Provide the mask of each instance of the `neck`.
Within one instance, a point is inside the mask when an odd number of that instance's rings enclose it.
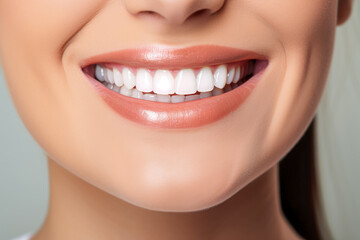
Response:
[[[300,239],[286,221],[280,208],[280,202],[278,190],[278,181],[277,166],[273,167],[223,203],[209,209],[195,212],[181,213],[157,212],[137,207],[106,193],[75,176],[51,160],[49,160],[50,182],[50,198],[48,214],[42,227],[33,239],[155,239],[159,240],[166,239],[240,239]]]

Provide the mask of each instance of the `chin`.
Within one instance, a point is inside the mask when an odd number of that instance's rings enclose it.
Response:
[[[204,210],[215,206],[225,201],[237,192],[249,182],[253,178],[241,170],[234,175],[234,167],[230,167],[230,164],[220,164],[219,161],[212,164],[203,165],[194,159],[188,159],[193,163],[172,165],[166,164],[156,164],[155,161],[143,161],[140,167],[133,169],[130,165],[124,172],[116,174],[104,171],[101,175],[99,171],[96,176],[90,176],[91,181],[87,181],[93,185],[117,198],[135,206],[149,210],[167,212],[191,212]]]
[[[139,192],[133,192],[134,195],[129,196],[127,199],[123,198],[122,199],[138,207],[153,211],[168,212],[194,212],[208,209],[220,204],[230,198],[235,189],[230,189],[225,185],[223,189],[213,188],[214,183],[210,180],[207,186],[202,186],[202,184],[188,182],[186,183],[173,185],[168,183],[163,183],[162,186],[148,186],[147,182],[142,186],[140,186],[135,190]]]

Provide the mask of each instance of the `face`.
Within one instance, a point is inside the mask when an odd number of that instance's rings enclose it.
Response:
[[[101,189],[123,200],[147,209],[166,211],[192,211],[208,208],[224,201],[274,165],[289,151],[302,135],[312,118],[325,84],[332,53],[338,2],[329,0],[306,1],[302,0],[234,1],[217,0],[205,1],[178,1],[138,0],[112,1],[102,0],[52,1],[0,0],[0,48],[2,65],[8,87],[18,112],[29,131],[50,157],[72,173]],[[223,80],[218,76],[213,79],[219,95],[190,101],[166,103],[151,101],[151,97],[165,96],[163,101],[174,101],[160,90],[169,91],[170,74],[173,78],[176,90],[180,81],[179,74],[189,74],[186,79],[193,79],[198,92],[205,96],[214,88],[205,79],[202,86],[199,74],[213,74],[224,65]],[[154,94],[142,99],[120,94],[122,88],[105,82],[115,82],[115,70],[121,74],[116,80],[130,88],[137,88],[147,75],[137,78],[141,69],[151,76]],[[237,88],[227,82],[234,67],[234,76],[239,66],[242,74]],[[136,85],[132,87],[133,76]],[[185,94],[178,94],[180,100]]]

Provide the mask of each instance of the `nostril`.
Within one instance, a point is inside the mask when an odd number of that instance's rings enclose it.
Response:
[[[137,16],[141,18],[146,18],[161,19],[165,19],[166,17],[155,11],[147,10],[145,11],[141,11],[137,13]],[[196,19],[204,17],[211,15],[211,10],[207,9],[201,9],[197,11],[196,11],[185,18],[185,21],[191,19]],[[167,18],[169,18],[168,16]]]
[[[211,15],[211,10],[207,9],[202,9],[192,13],[188,18],[187,16],[187,20],[190,19],[192,19],[204,17],[210,15]],[[158,18],[160,19],[165,18],[165,17],[158,13],[154,11],[150,11],[149,10],[145,11],[142,11],[138,13],[139,18],[140,17],[143,17],[148,18],[146,17],[154,18]]]
[[[200,10],[199,10],[191,14],[188,18],[188,19],[193,18],[191,19],[196,18],[200,18],[206,16],[211,15],[211,10],[207,9],[202,9]]]
[[[171,25],[177,25],[182,24],[191,18],[194,19],[205,19],[215,14],[221,10],[225,4],[226,0],[162,0],[122,0],[126,3],[126,8],[132,16],[143,18],[146,20],[156,19],[164,21],[160,21]]]
[[[143,14],[152,15],[160,15],[153,11],[142,11],[140,12],[139,13],[139,14]]]
[[[164,18],[163,16],[158,13],[154,11],[142,11],[137,14],[139,17],[143,17],[147,18],[145,17],[156,18]]]

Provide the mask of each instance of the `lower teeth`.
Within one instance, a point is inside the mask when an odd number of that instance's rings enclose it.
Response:
[[[215,87],[212,91],[208,92],[196,92],[195,94],[185,95],[179,95],[175,94],[171,95],[165,95],[157,94],[153,92],[149,93],[144,93],[139,91],[135,88],[129,89],[125,86],[119,87],[114,84],[103,82],[101,83],[109,89],[120,94],[134,98],[152,101],[160,102],[175,103],[190,101],[201,99],[222,94],[236,88],[242,84],[241,80],[237,83],[226,84],[224,88],[220,89]]]

